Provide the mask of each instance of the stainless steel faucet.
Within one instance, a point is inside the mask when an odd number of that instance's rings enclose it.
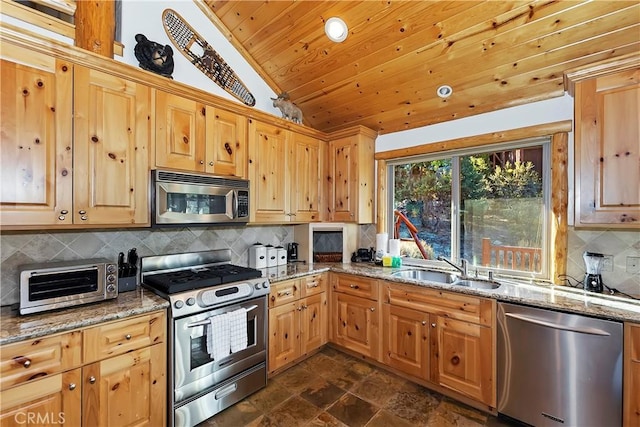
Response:
[[[464,278],[468,277],[468,261],[465,259],[461,259],[461,266],[459,266],[455,264],[447,259],[441,256],[437,256],[437,260],[443,261],[453,267],[461,273]]]

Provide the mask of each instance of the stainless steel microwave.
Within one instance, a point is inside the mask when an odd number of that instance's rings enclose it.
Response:
[[[115,298],[118,296],[117,269],[117,264],[104,258],[30,264],[20,266],[20,314],[27,314],[51,310]]]
[[[249,219],[249,181],[243,179],[202,174],[185,173],[165,170],[153,170],[151,179],[152,225],[157,227],[166,226],[178,226],[211,225],[227,223],[247,223]]]

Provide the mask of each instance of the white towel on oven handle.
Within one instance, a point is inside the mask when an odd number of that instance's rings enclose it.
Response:
[[[207,351],[213,360],[217,361],[230,355],[230,318],[227,312],[222,314],[210,317],[210,324],[207,330]]]
[[[231,354],[247,348],[248,344],[247,327],[247,310],[244,308],[240,308],[229,313],[230,335],[230,342]]]

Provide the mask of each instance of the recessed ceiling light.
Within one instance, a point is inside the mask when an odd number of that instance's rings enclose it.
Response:
[[[453,91],[450,85],[443,85],[437,88],[437,95],[442,98],[447,98],[451,95]]]
[[[347,38],[348,32],[348,28],[345,22],[341,18],[337,17],[330,17],[325,23],[325,32],[328,38],[334,42],[339,43],[343,41]]]

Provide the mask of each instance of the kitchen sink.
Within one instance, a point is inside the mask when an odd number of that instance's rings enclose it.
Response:
[[[396,277],[409,279],[429,281],[450,284],[455,282],[457,278],[454,274],[438,271],[415,269],[410,270],[406,270],[398,271],[391,274]]]
[[[479,279],[459,279],[452,283],[455,285],[481,289],[498,289],[501,285],[500,283],[492,281]]]

